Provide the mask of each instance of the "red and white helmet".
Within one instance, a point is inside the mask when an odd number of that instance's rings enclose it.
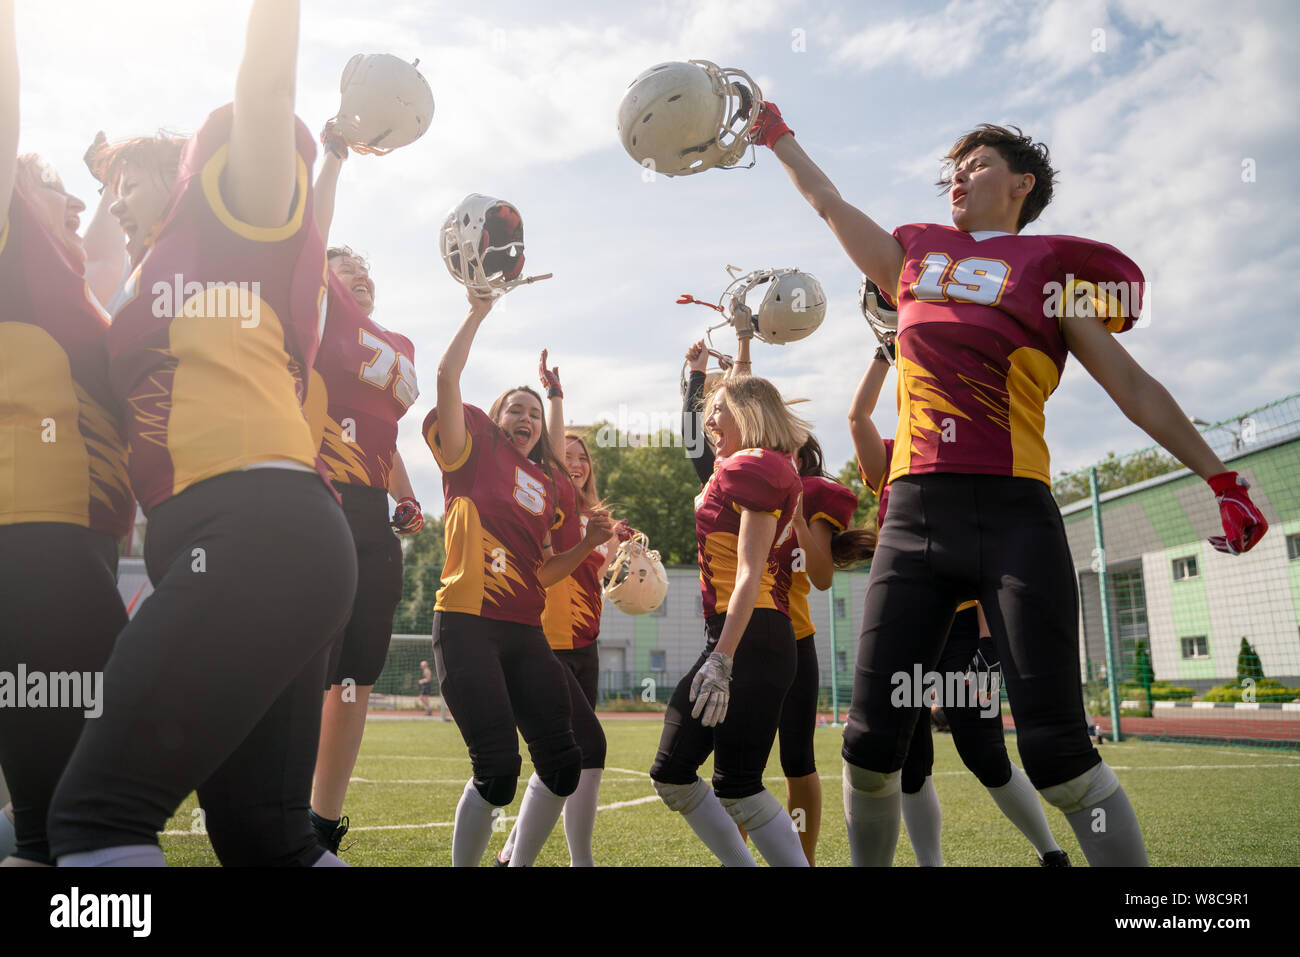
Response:
[[[516,284],[524,267],[524,250],[522,218],[516,207],[505,201],[479,194],[469,194],[450,212],[441,230],[440,245],[442,257],[453,278],[480,296],[500,295]]]
[[[742,158],[748,146],[747,135],[757,119],[762,96],[757,84],[744,71],[719,67],[707,60],[659,63],[633,80],[618,109],[618,127],[621,141],[631,157],[645,167],[670,176],[691,175],[717,166],[732,167]]]
[[[604,596],[619,610],[630,615],[648,614],[660,606],[667,594],[668,579],[658,551],[649,549],[648,538],[640,532],[621,544],[604,577]]]
[[[356,54],[345,65],[340,84],[342,96],[339,115],[356,118],[359,131],[354,139],[348,139],[348,145],[357,153],[385,154],[415,141],[427,130],[434,113],[434,100],[429,84],[417,69],[418,59],[412,64],[390,54]]]

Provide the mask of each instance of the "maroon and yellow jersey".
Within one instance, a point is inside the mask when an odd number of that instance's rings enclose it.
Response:
[[[782,569],[778,557],[782,545],[793,536],[792,516],[801,495],[801,481],[790,455],[754,447],[715,461],[714,471],[695,499],[698,554],[703,613],[707,617],[725,612],[735,586],[738,562],[737,549],[741,510],[746,509],[775,515],[778,521],[776,537],[769,552],[755,607],[775,609],[788,616],[789,568]]]
[[[15,190],[0,235],[0,299],[5,304],[0,320],[0,525],[33,522],[70,523],[122,538],[134,518],[134,502],[129,489],[125,443],[116,402],[109,384],[107,342],[108,319],[90,297],[80,269],[45,227],[31,203]]]
[[[828,478],[815,476],[801,476],[803,514],[808,525],[817,520],[824,520],[837,532],[845,530],[851,523],[859,501],[852,490]],[[812,586],[806,570],[795,570],[796,549],[798,545],[797,536],[791,535],[785,540],[778,554],[778,564],[781,574],[788,575],[789,611],[796,639],[800,639],[816,633],[811,618],[808,597]]]
[[[1045,402],[1058,385],[1068,352],[1060,321],[1071,310],[1098,317],[1112,333],[1129,329],[1139,313],[1144,281],[1138,266],[1111,245],[1069,236],[1028,236],[994,233],[980,238],[947,225],[904,225],[893,232],[903,249],[904,261],[895,298],[899,306],[897,349],[899,424],[889,478],[937,471],[1032,477],[1050,485],[1049,455],[1043,435]]]
[[[328,277],[328,309],[325,329],[315,361],[305,407],[314,438],[318,438],[321,458],[334,482],[388,489],[400,419],[418,396],[413,345],[405,336],[389,331],[365,314],[345,285],[331,272]]]
[[[266,462],[292,462],[322,470],[302,407],[306,376],[315,358],[325,313],[325,250],[314,220],[309,172],[315,156],[314,138],[300,121],[296,121],[296,190],[288,221],[280,227],[256,227],[238,220],[221,193],[233,113],[229,104],[211,114],[183,150],[177,180],[152,245],[128,280],[123,304],[116,313],[108,336],[110,369],[115,394],[121,399],[129,445],[132,488],[146,511],[201,480]]]
[[[598,638],[603,604],[603,587],[601,573],[608,559],[611,544],[607,542],[595,548],[569,576],[546,589],[546,601],[542,619],[543,628],[551,648],[557,650],[572,650],[587,647]],[[562,477],[557,482],[561,509],[567,513],[566,521],[552,533],[552,550],[558,554],[576,546],[585,534],[588,518],[579,514],[576,488]]]
[[[481,409],[465,403],[466,447],[455,460],[448,461],[441,452],[437,408],[430,411],[423,424],[424,437],[443,472],[446,560],[434,610],[467,614],[539,626],[547,595],[536,574],[543,560],[543,544],[553,529],[562,527],[568,515],[559,504],[557,484],[542,468],[519,452],[505,434]]]

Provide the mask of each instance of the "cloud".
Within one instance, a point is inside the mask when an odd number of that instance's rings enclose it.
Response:
[[[952,0],[935,16],[901,17],[870,27],[844,39],[831,55],[837,63],[856,64],[858,70],[867,71],[900,64],[931,78],[945,77],[966,69],[983,53],[993,24],[998,16],[999,6],[986,0]]]

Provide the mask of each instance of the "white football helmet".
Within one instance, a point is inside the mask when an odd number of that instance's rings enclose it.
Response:
[[[781,345],[805,338],[813,333],[824,320],[827,302],[822,286],[814,276],[796,269],[759,269],[737,277],[738,267],[728,266],[727,271],[734,277],[716,305],[684,294],[677,302],[707,305],[722,314],[726,321],[709,328],[708,332],[727,326],[734,328],[740,338],[756,337],[767,343]],[[765,286],[765,296],[755,312],[746,302],[746,297],[751,291]]]
[[[889,309],[880,293],[879,287],[864,275],[859,291],[860,305],[864,316],[888,355],[888,342],[896,339],[898,328],[898,311]]]
[[[522,218],[517,208],[508,202],[479,194],[469,194],[449,213],[440,233],[440,253],[452,277],[480,297],[499,296],[518,285],[548,278],[551,274],[520,278],[524,264],[524,248]]]
[[[719,67],[707,60],[659,63],[633,80],[618,109],[618,129],[623,145],[631,157],[645,167],[669,176],[688,175],[720,166],[732,167],[742,158],[748,146],[748,135],[757,118],[763,97],[756,83],[743,71]]]
[[[621,544],[604,577],[604,595],[619,610],[630,615],[648,614],[660,606],[667,594],[668,579],[658,551],[649,549],[648,538],[640,532]]]
[[[426,131],[434,113],[434,99],[428,83],[416,67],[419,60],[410,63],[390,54],[357,54],[350,59],[344,68],[340,85],[342,96],[339,115],[356,117],[360,129],[355,141],[348,139],[348,145],[356,152],[382,155],[415,141]]]

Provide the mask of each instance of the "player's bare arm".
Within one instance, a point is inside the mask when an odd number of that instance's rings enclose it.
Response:
[[[544,561],[538,571],[538,579],[544,588],[548,588],[569,576],[595,548],[606,541],[613,532],[615,522],[607,509],[595,509],[587,514],[588,520],[583,538],[576,545],[564,552],[552,555]]]
[[[258,227],[278,227],[288,221],[295,192],[297,159],[294,107],[299,24],[299,3],[295,0],[255,0],[249,17],[244,56],[238,72],[224,188],[232,211],[240,220]]]
[[[725,623],[715,650],[721,654],[734,658],[736,650],[753,614],[767,560],[776,536],[778,519],[775,515],[747,509],[741,509],[737,550],[737,568],[735,588],[728,602]]]
[[[14,184],[19,133],[19,76],[15,37],[13,0],[0,0],[0,200],[6,219]]]
[[[542,349],[539,361],[539,374],[541,385],[548,402],[547,432],[553,449],[561,450],[565,448],[565,431],[563,409],[563,393],[560,383],[558,365],[552,368],[548,366],[548,350]]]
[[[1143,369],[1101,323],[1091,316],[1075,315],[1064,319],[1062,325],[1067,347],[1106,391],[1128,418],[1204,480],[1228,470],[1210,448],[1167,390]]]
[[[794,528],[799,546],[803,551],[806,573],[813,586],[820,590],[825,590],[831,586],[833,580],[834,566],[831,551],[831,541],[834,530],[830,524],[822,519],[814,519],[810,524],[804,519],[802,502],[794,517]]]
[[[885,290],[895,289],[903,263],[903,249],[890,233],[857,208],[845,200],[827,176],[805,153],[793,134],[783,136],[774,143],[772,150],[784,167],[795,187],[819,216],[825,220],[845,251],[858,268]]]
[[[394,450],[392,460],[392,468],[388,488],[389,493],[396,502],[406,498],[415,498],[412,484],[403,459],[399,451]]]
[[[438,412],[438,432],[441,451],[445,461],[455,461],[464,450],[467,438],[460,381],[476,333],[481,323],[490,311],[495,300],[475,297],[472,293],[466,293],[471,308],[438,364],[436,394]]]
[[[868,485],[876,492],[880,489],[888,468],[888,464],[884,442],[873,421],[872,416],[889,369],[888,362],[878,356],[872,362],[861,380],[853,398],[849,413],[849,426],[856,454]]]

